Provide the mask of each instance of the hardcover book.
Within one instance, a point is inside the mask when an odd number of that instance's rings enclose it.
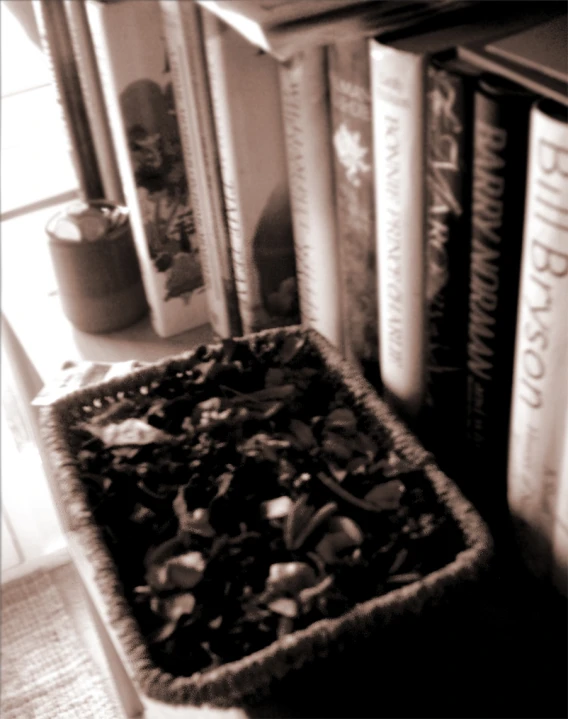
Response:
[[[339,286],[339,264],[334,202],[333,171],[326,54],[324,48],[315,48],[297,53],[291,60],[278,66],[292,213],[301,316],[303,323],[316,329],[336,347],[342,350],[343,342]]]
[[[172,75],[186,170],[197,201],[194,211],[197,230],[201,240],[200,246],[208,298],[210,321],[215,332],[222,337],[238,336],[242,331],[229,241],[211,99],[206,64],[200,9],[194,2],[175,2],[161,0],[168,53]]]
[[[227,25],[209,13],[203,13],[205,45],[224,195],[241,320],[244,332],[297,323],[299,319],[294,242],[277,63],[271,56],[262,53]]]
[[[335,199],[340,276],[341,299],[346,357],[354,362],[359,362],[367,377],[375,383],[379,377],[378,354],[378,316],[376,250],[371,102],[368,41],[363,38],[335,43],[328,48],[328,59],[335,188]]]
[[[482,75],[475,95],[474,118],[474,147],[469,315],[467,354],[467,441],[466,454],[470,475],[470,494],[493,527],[500,527],[506,511],[506,467],[518,293],[523,233],[527,164],[527,150],[530,108],[535,97],[516,84],[495,76]]]
[[[524,229],[511,415],[508,476],[508,503],[517,528],[521,547],[529,565],[540,578],[564,578],[564,593],[568,592],[566,581],[568,562],[567,466],[568,428],[568,326],[566,315],[568,304],[568,173],[566,169],[568,154],[568,115],[565,108],[549,101],[540,101],[531,110],[527,198]]]
[[[124,192],[130,210],[133,235],[138,253],[153,326],[158,335],[168,337],[208,322],[208,308],[194,218],[195,199],[191,194],[184,165],[171,75],[163,31],[159,0],[148,0],[142,3],[131,0],[120,0],[110,3],[88,0],[87,11]]]
[[[455,476],[461,466],[465,441],[467,336],[469,285],[469,262],[471,247],[471,213],[473,142],[473,99],[479,71],[456,58],[454,51],[433,57],[427,69],[426,86],[426,126],[425,149],[426,176],[425,203],[426,218],[425,273],[426,336],[425,341],[426,386],[423,425],[424,441],[450,476]]]

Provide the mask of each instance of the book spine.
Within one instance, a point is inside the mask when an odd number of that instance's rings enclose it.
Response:
[[[338,291],[339,279],[338,254],[335,217],[329,100],[326,55],[324,48],[315,48],[298,53],[290,60],[279,65],[279,74],[290,188],[301,314],[302,322],[314,328],[340,350],[343,345],[340,298]]]
[[[89,28],[85,5],[82,0],[63,0],[66,17],[69,30],[82,93],[91,131],[101,177],[105,199],[120,204],[124,203],[124,198],[104,100],[96,63],[95,53]]]
[[[475,96],[472,216],[472,248],[470,262],[470,290],[467,350],[468,354],[467,393],[467,453],[472,497],[488,520],[497,522],[506,510],[506,466],[518,293],[524,217],[528,131],[530,105],[534,97],[512,83],[493,76],[481,76]]]
[[[538,576],[549,576],[554,553],[558,570],[568,563],[566,548],[567,524],[565,479],[561,477],[568,469],[561,456],[566,454],[568,423],[568,323],[565,315],[568,304],[568,117],[566,107],[562,111],[550,101],[535,104],[531,112],[527,198],[524,229],[511,417],[508,476],[508,500],[511,513],[520,530],[519,534],[529,565]]]
[[[377,210],[377,236],[380,366],[385,395],[394,407],[408,420],[416,418],[422,406],[424,393],[424,220],[424,88],[425,60],[423,56],[400,51],[376,40],[370,40],[375,176],[375,199]]]
[[[215,137],[199,9],[194,3],[180,3],[161,0],[161,6],[179,119],[181,137],[186,168],[197,202],[195,208],[195,221],[201,244],[202,263],[208,295],[210,320],[214,331],[221,337],[237,336],[242,332],[231,259],[228,230],[225,218],[219,163]]]
[[[441,467],[453,477],[462,460],[465,445],[467,337],[469,286],[469,264],[471,245],[471,218],[473,123],[473,102],[477,72],[463,66],[452,57],[447,58],[432,58],[428,65],[426,79],[426,129],[425,152],[426,156],[425,205],[426,211],[425,280],[426,333],[425,346],[426,383],[423,424],[424,440],[430,450],[434,452]]]
[[[167,338],[208,322],[207,301],[193,216],[194,201],[190,193],[182,157],[178,123],[158,0],[148,0],[140,4],[134,0],[119,0],[110,4],[88,0],[87,12],[125,196],[130,212],[131,224],[154,329],[158,335]]]
[[[297,323],[299,319],[294,245],[276,60],[262,53],[210,13],[203,13],[205,46],[224,196],[241,320],[244,332]]]
[[[334,168],[338,250],[341,285],[341,305],[346,357],[353,362],[359,362],[367,377],[375,381],[379,377],[378,354],[378,317],[375,206],[373,171],[373,141],[369,54],[367,39],[336,43],[328,48],[328,59]]]
[[[103,199],[104,193],[93,138],[80,82],[78,68],[74,57],[71,38],[62,0],[33,0],[33,4],[42,50],[47,59],[66,133],[70,153],[78,181],[80,194],[84,200]]]

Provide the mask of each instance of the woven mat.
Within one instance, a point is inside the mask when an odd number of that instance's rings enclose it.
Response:
[[[1,594],[2,608],[1,637],[1,719],[119,719],[123,714],[99,669],[77,635],[73,621],[48,573],[42,570],[2,586]]]

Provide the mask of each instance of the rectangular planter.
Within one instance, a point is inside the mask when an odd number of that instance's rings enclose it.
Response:
[[[492,540],[483,521],[450,479],[440,472],[432,455],[425,451],[412,433],[398,420],[356,369],[344,360],[316,331],[297,327],[263,331],[233,340],[232,347],[247,346],[255,353],[270,348],[294,347],[292,362],[317,368],[319,381],[339,392],[344,403],[354,414],[366,433],[394,453],[418,477],[449,524],[456,540],[456,555],[432,565],[436,568],[415,579],[388,587],[380,595],[361,601],[340,615],[321,619],[303,628],[281,636],[270,644],[242,658],[184,676],[167,670],[156,662],[147,638],[142,631],[122,581],[120,569],[89,499],[88,484],[79,470],[78,445],[71,427],[125,398],[149,397],[158,388],[170,387],[172,396],[176,396],[176,383],[191,382],[196,374],[195,365],[224,355],[226,343],[198,347],[193,351],[133,371],[127,375],[76,391],[42,409],[42,429],[55,474],[60,484],[74,540],[89,563],[110,624],[118,640],[129,669],[143,696],[167,705],[232,707],[244,701],[248,696],[268,691],[271,682],[315,659],[327,655],[364,637],[380,636],[381,628],[403,626],[406,618],[424,615],[443,601],[458,601],[462,594],[478,585],[492,552]]]

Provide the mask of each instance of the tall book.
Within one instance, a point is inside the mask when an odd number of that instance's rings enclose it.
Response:
[[[371,40],[371,57],[374,155],[376,184],[378,277],[380,364],[385,396],[406,419],[414,419],[421,409],[424,395],[424,349],[425,343],[423,293],[424,255],[424,153],[423,132],[425,55],[399,51],[394,47]]]
[[[313,48],[298,53],[291,59],[279,65],[280,84],[293,224],[301,316],[302,322],[314,328],[340,350],[343,344],[339,283],[339,267],[335,215],[335,207],[326,54],[324,48]]]
[[[244,332],[297,323],[299,319],[294,243],[277,64],[273,58],[260,52],[234,30],[211,14],[203,13],[204,37],[224,195],[241,321]]]
[[[98,160],[85,101],[82,90],[70,32],[64,8],[63,0],[33,0],[33,7],[43,52],[47,58],[68,142],[70,154],[76,174],[81,196],[86,200],[103,199],[105,194],[99,168]]]
[[[338,42],[328,48],[328,64],[330,95],[336,218],[344,344],[345,354],[350,361],[359,362],[367,377],[376,385],[379,379],[378,350],[378,315],[375,216],[373,170],[372,119],[368,41],[363,38]]]
[[[148,0],[142,3],[131,0],[120,0],[110,3],[88,0],[87,12],[125,197],[130,210],[131,224],[154,329],[159,336],[168,337],[208,322],[208,308],[193,212],[195,202],[191,194],[183,161],[178,121],[158,0]]]
[[[222,337],[239,336],[242,331],[237,298],[222,188],[219,161],[205,55],[200,9],[194,2],[172,2],[168,0],[161,0],[161,6],[178,113],[186,170],[196,198],[195,215],[196,225],[201,238],[202,264],[205,275],[211,324],[215,332]]]
[[[566,316],[568,305],[568,110],[546,99],[535,104],[531,111],[526,213],[523,234],[522,265],[511,412],[508,477],[508,501],[528,563],[538,576],[565,575],[568,562],[567,448],[568,444],[568,322]]]
[[[527,151],[530,108],[535,97],[523,88],[498,76],[482,75],[476,92],[474,114],[474,149],[472,215],[472,247],[470,263],[470,287],[468,332],[467,413],[467,441],[466,454],[470,477],[470,494],[488,519],[500,524],[506,513],[506,467],[518,293],[523,233],[527,166]]]
[[[450,476],[458,477],[465,444],[467,339],[469,287],[469,263],[471,247],[471,216],[474,92],[479,71],[456,57],[454,50],[433,57],[427,68],[426,80],[425,195],[426,228],[425,249],[425,300],[426,322],[425,353],[425,403],[422,424],[423,439],[429,449],[435,454],[440,465]]]
[[[428,63],[431,55],[457,47],[460,43],[492,40],[533,21],[538,9],[533,3],[524,3],[511,12],[509,3],[488,3],[482,15],[478,11],[453,24],[417,34],[398,33],[382,34],[370,41],[376,205],[378,209],[377,231],[380,365],[385,394],[395,408],[409,421],[415,421],[423,407],[425,392],[425,341],[424,284],[426,223],[425,208],[425,135],[426,98],[425,87]]]
[[[84,0],[63,0],[66,17],[81,88],[98,164],[105,200],[121,204],[125,202],[105,104],[85,5]]]

